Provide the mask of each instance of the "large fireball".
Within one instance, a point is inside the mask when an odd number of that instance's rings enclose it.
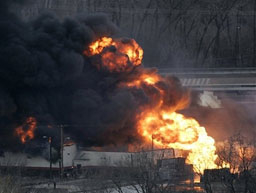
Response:
[[[207,135],[205,128],[200,126],[196,120],[192,118],[186,118],[181,114],[174,112],[149,110],[142,113],[138,118],[138,122],[137,126],[139,134],[143,136],[148,143],[153,141],[155,148],[173,148],[183,150],[188,150],[189,152],[186,162],[193,165],[196,172],[203,173],[204,169],[212,169],[217,167],[215,163],[217,156],[215,153],[215,142],[213,138]]]
[[[95,41],[90,45],[89,45],[88,49],[84,51],[84,54],[90,57],[92,56],[99,55],[101,59],[101,60],[100,64],[97,60],[96,65],[99,69],[106,69],[111,72],[124,72],[131,69],[134,67],[141,65],[143,56],[143,52],[142,48],[138,45],[136,41],[132,39],[114,39],[107,37],[103,37]]]

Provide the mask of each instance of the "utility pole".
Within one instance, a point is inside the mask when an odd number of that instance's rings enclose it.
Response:
[[[152,134],[151,138],[152,136],[152,150],[151,148],[152,152],[152,158],[150,171],[149,176],[150,174],[150,180],[153,180],[154,178],[154,168],[155,170],[154,163],[154,135]]]
[[[50,152],[49,150],[50,156],[50,179],[52,179],[52,137],[49,137],[48,142],[49,142],[49,146],[50,150],[49,148]]]
[[[48,136],[43,136],[43,138],[48,140],[49,148],[49,177],[52,181],[52,137]]]
[[[63,142],[64,144],[63,139],[64,141],[63,136],[63,126],[61,123],[60,128],[60,136],[61,140],[59,141],[61,141],[60,148],[60,159],[61,157],[60,164],[60,177],[63,178],[64,171],[63,160]]]
[[[152,133],[152,166],[154,163],[154,135]]]

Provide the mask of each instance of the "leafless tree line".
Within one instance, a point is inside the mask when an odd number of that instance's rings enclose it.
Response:
[[[215,0],[211,1],[207,0],[133,0],[129,1],[123,0],[38,0],[32,1],[22,9],[16,9],[20,12],[27,18],[34,19],[35,15],[49,9],[62,18],[79,13],[93,14],[96,13],[104,13],[123,31],[123,35],[134,38],[140,43],[145,51],[145,65],[163,67],[251,67],[255,66],[256,56],[256,4],[254,0]]]

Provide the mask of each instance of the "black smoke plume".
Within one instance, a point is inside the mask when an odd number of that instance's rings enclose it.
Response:
[[[11,1],[1,1],[0,36],[0,141],[0,149],[11,150],[31,149],[29,144],[36,144],[36,140],[42,139],[42,136],[52,136],[54,143],[58,143],[60,124],[64,125],[64,132],[72,137],[78,142],[88,146],[127,144],[140,140],[133,123],[139,106],[155,103],[145,92],[146,90],[155,96],[159,95],[158,90],[151,88],[146,89],[118,87],[119,81],[133,79],[133,74],[140,73],[140,67],[128,73],[114,73],[98,70],[89,57],[82,54],[91,42],[102,36],[118,36],[118,29],[103,16],[99,15],[87,17],[81,15],[74,18],[67,18],[61,21],[51,14],[45,14],[30,22],[25,23],[9,13],[7,3]],[[37,127],[34,140],[29,141],[29,143],[22,144],[15,135],[15,128],[23,124],[28,117],[35,117],[37,121]],[[173,105],[178,101],[173,90],[177,90],[178,94],[182,99],[183,91],[180,87],[179,81],[169,78],[168,82],[160,82],[158,87],[169,91],[167,96],[166,104]]]
[[[9,5],[16,1],[1,1],[0,4],[0,76],[0,124],[1,148],[9,149],[7,148],[18,149],[23,148],[16,136],[14,129],[23,124],[27,117],[32,116],[38,120],[38,126],[36,135],[41,136],[45,135],[59,137],[59,132],[55,125],[61,124],[74,125],[72,119],[76,116],[81,116],[87,120],[86,115],[81,115],[74,106],[73,100],[82,105],[86,106],[85,101],[79,101],[79,93],[86,92],[101,79],[94,69],[88,68],[89,62],[84,57],[82,53],[86,46],[93,40],[100,36],[105,35],[109,36],[113,35],[116,30],[115,26],[102,16],[86,17],[80,16],[76,18],[68,18],[61,22],[54,16],[50,14],[45,14],[31,22],[27,23],[20,20],[8,11]],[[73,133],[74,128],[65,128],[68,132]]]

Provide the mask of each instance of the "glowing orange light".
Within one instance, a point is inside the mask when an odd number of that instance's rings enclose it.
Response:
[[[181,114],[175,112],[161,111],[144,111],[138,118],[138,133],[143,136],[148,143],[151,143],[152,137],[153,135],[154,145],[158,148],[173,148],[183,150],[188,150],[189,152],[186,162],[190,164],[193,164],[194,168],[197,172],[203,173],[204,169],[209,169],[216,168],[215,160],[217,159],[215,144],[215,142],[213,138],[207,135],[205,128],[200,126],[198,122],[191,118],[186,118]]]
[[[130,81],[125,84],[125,86],[132,87],[140,87],[144,84],[153,85],[160,81],[161,79],[159,75],[157,74],[148,74],[144,73],[146,74],[142,74],[137,77],[136,78],[136,79]]]
[[[84,53],[88,56],[92,56],[98,54],[100,54],[106,46],[107,47],[108,47],[114,44],[113,40],[112,39],[112,38],[107,37],[103,37],[98,40],[94,42],[90,45],[89,46],[89,50],[86,50]]]
[[[20,139],[20,140],[23,144],[27,142],[27,140],[30,140],[34,138],[34,132],[36,128],[37,124],[37,122],[35,118],[33,117],[29,117],[25,120],[27,121],[22,125],[20,126],[15,129],[15,133]]]
[[[133,67],[141,65],[143,57],[143,51],[141,47],[137,44],[135,40],[131,39],[124,41],[120,39],[113,39],[109,37],[102,37],[89,45],[88,49],[84,51],[84,54],[90,57],[99,54],[101,57],[101,64],[97,64],[98,67],[107,69],[111,72],[115,71],[118,72],[122,72]]]

